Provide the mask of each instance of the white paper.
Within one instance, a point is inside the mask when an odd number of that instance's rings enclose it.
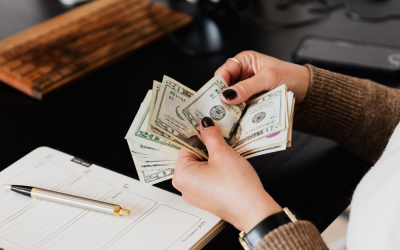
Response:
[[[214,215],[187,204],[179,196],[155,187],[142,185],[136,180],[95,165],[87,167],[71,161],[74,157],[46,147],[42,147],[33,151],[0,173],[0,184],[25,185],[61,192],[119,205],[131,211],[131,215],[127,217],[116,217],[100,213],[30,198],[0,187],[0,247],[6,250],[17,249],[153,249],[189,249],[221,220]]]

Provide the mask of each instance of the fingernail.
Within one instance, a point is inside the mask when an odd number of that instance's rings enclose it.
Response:
[[[214,126],[214,123],[212,119],[208,117],[204,117],[201,121],[203,129],[204,128],[205,129],[209,127]]]
[[[236,98],[237,96],[237,94],[235,90],[232,89],[228,89],[223,92],[222,93],[224,97],[228,100],[232,100]]]

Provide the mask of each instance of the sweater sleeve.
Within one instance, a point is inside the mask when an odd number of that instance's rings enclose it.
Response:
[[[319,232],[315,226],[311,222],[305,221],[299,221],[283,225],[276,229],[268,233],[254,249],[255,250],[293,250],[297,249],[308,250],[326,250],[328,249],[326,245],[321,237]]]
[[[348,150],[369,163],[373,164],[379,159],[386,147],[391,136],[400,120],[400,90],[389,88],[371,81],[347,76],[314,67],[306,64],[311,73],[311,80],[309,89],[306,97],[294,120],[294,129],[314,135],[330,138],[343,146]],[[261,242],[256,246],[254,250],[281,250],[302,249],[306,250],[323,249],[328,249],[315,226],[309,221],[299,221],[294,223],[285,224],[264,236]]]
[[[311,83],[306,97],[298,113],[296,114],[294,122],[294,129],[303,132],[318,136],[326,137],[335,141],[340,144],[348,150],[369,163],[373,164],[379,159],[388,143],[389,139],[400,120],[400,90],[386,87],[371,81],[347,76],[314,67],[310,65],[305,65],[310,69],[311,75]]]

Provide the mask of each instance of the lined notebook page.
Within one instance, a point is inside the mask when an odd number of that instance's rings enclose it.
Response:
[[[189,249],[221,220],[218,217],[185,203],[181,197],[152,186],[144,186],[138,181],[100,167],[95,165],[84,166],[73,161],[74,157],[46,147],[42,147],[35,150],[17,162],[0,173],[0,185],[8,184],[32,186],[116,204],[131,211],[131,215],[127,217],[116,217],[86,210],[30,198],[0,187],[0,247],[6,250],[15,249],[155,249]]]

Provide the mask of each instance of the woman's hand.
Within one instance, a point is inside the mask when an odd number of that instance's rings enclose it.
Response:
[[[285,83],[289,91],[293,91],[296,101],[296,106],[302,103],[307,93],[310,82],[310,70],[306,67],[286,62],[252,51],[243,51],[234,57],[242,64],[243,69],[242,72],[238,63],[232,60],[228,61],[215,72],[215,75],[221,75],[230,87],[221,94],[221,99],[228,104],[235,105],[247,101],[253,96],[273,89]]]
[[[238,229],[247,233],[262,220],[271,215],[283,210],[264,189],[262,184],[256,172],[249,162],[232,149],[224,140],[220,131],[210,118],[204,117],[201,123],[201,133],[202,139],[209,153],[209,162],[199,162],[196,156],[184,150],[180,151],[172,182],[173,186],[181,192],[183,198],[187,203],[208,211],[218,216],[224,220],[232,224]]]
[[[232,149],[224,140],[219,130],[210,118],[204,117],[201,124],[201,133],[202,139],[209,152],[209,162],[201,162],[192,154],[184,150],[180,151],[178,161],[175,168],[174,177],[172,182],[175,188],[182,192],[183,199],[188,203],[210,212],[229,222],[239,229],[247,233],[262,220],[271,215],[283,210],[264,189],[256,172],[249,162]],[[308,68],[279,60],[253,51],[245,51],[234,57],[243,65],[243,72],[236,62],[229,60],[216,71],[215,75],[220,74],[230,86],[230,87],[221,94],[221,99],[228,104],[235,105],[248,100],[266,91],[271,90],[283,84],[287,84],[288,90],[293,91],[296,98],[296,105],[301,104],[305,98],[310,84],[310,73]]]

